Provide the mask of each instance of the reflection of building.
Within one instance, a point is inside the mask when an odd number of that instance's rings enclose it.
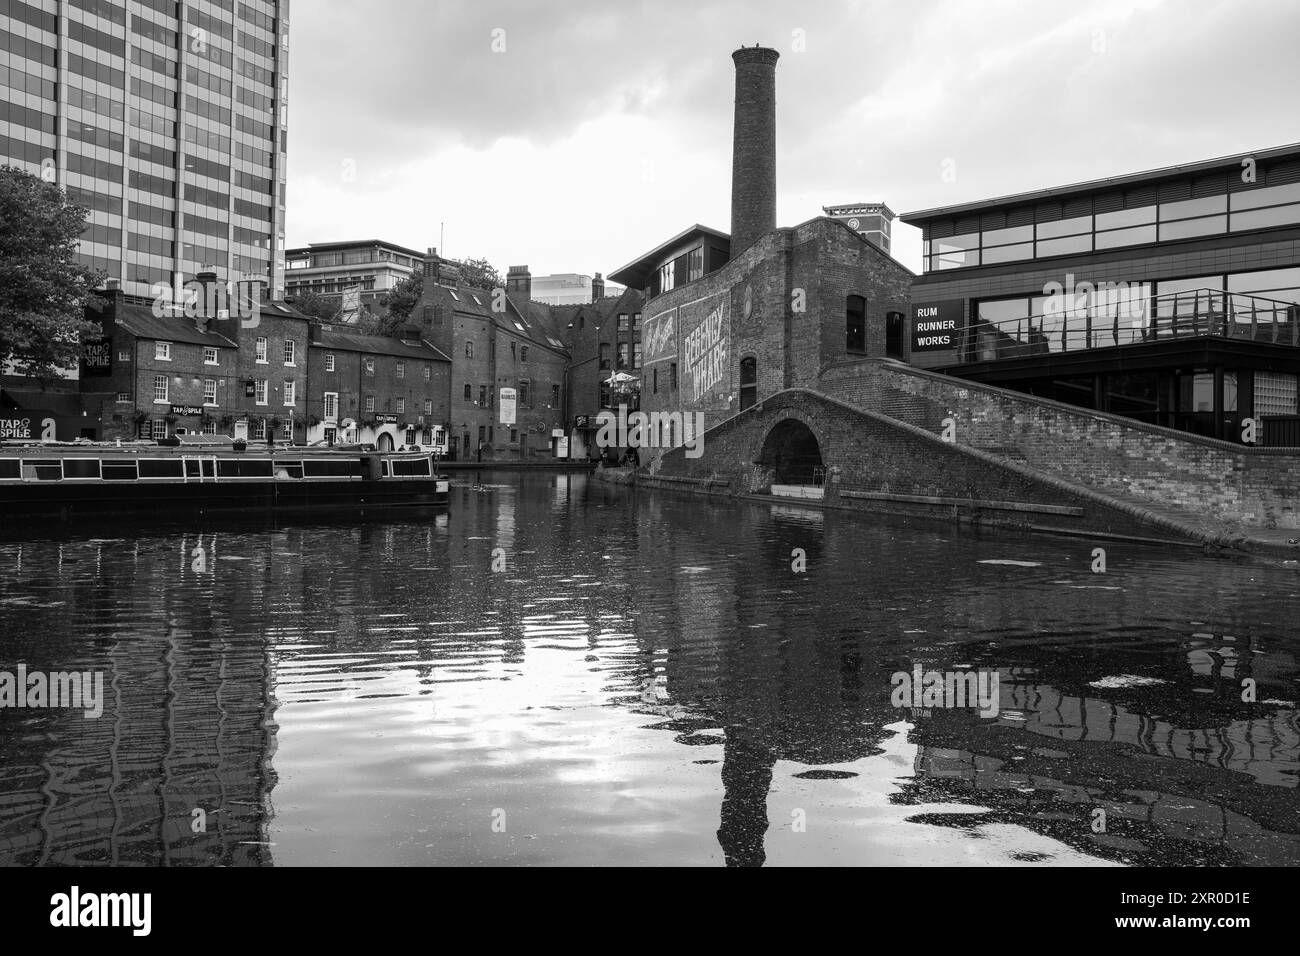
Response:
[[[115,0],[61,4],[6,4],[11,24],[3,85],[7,124],[0,138],[0,163],[13,165],[63,185],[71,198],[90,209],[78,256],[133,295],[151,295],[152,283],[189,280],[208,265],[224,275],[248,276],[268,286],[272,298],[283,297],[283,241],[286,161],[288,4],[268,0],[206,5]]]
[[[1300,746],[1300,730],[1294,709],[1283,709],[1249,718],[1226,719],[1221,726],[1206,726],[1190,714],[1186,723],[1149,716],[1098,696],[1075,696],[1034,680],[1030,673],[1002,675],[1000,710],[1024,715],[1014,723],[1018,731],[1045,739],[1040,747],[1017,746],[1008,740],[1005,727],[982,733],[984,725],[941,710],[919,718],[911,734],[920,745],[915,768],[918,784],[905,788],[901,802],[933,802],[931,787],[939,786],[948,799],[966,799],[992,809],[994,817],[981,813],[979,822],[1020,823],[1091,853],[1133,862],[1151,853],[1150,862],[1292,865],[1300,852],[1300,819],[1294,798]],[[1210,794],[1203,784],[1205,767],[1228,771]],[[1148,760],[1133,760],[1133,754],[1160,759],[1159,784],[1152,785]],[[969,827],[971,818],[954,815],[948,820],[927,821]],[[1097,808],[1106,812],[1104,829],[1094,829]]]
[[[0,865],[184,865],[255,866],[273,863],[267,830],[271,818],[270,795],[277,779],[271,762],[276,749],[274,664],[263,618],[255,620],[251,603],[192,600],[199,575],[219,574],[246,596],[274,581],[284,587],[302,587],[301,564],[263,559],[215,566],[223,534],[177,536],[174,549],[117,543],[27,544],[37,574],[74,604],[93,601],[100,588],[126,593],[138,590],[156,594],[157,619],[91,640],[81,628],[49,628],[38,656],[47,668],[97,672],[102,675],[103,713],[88,720],[81,710],[52,708],[24,712],[25,731],[17,734],[7,711],[8,732],[0,736]],[[206,570],[195,573],[188,562],[197,546],[211,559]],[[75,572],[93,563],[97,576],[88,580]],[[65,547],[83,563],[65,563]]]
[[[339,321],[355,321],[357,308],[364,308],[377,314],[387,311],[381,300],[401,282],[422,266],[423,256],[417,251],[377,240],[352,242],[314,243],[307,247],[286,250],[286,295],[290,297],[310,292],[334,299],[343,311]]]
[[[861,203],[823,207],[823,211],[826,216],[843,222],[856,232],[889,254],[891,250],[891,223],[896,216],[884,203]]]
[[[1147,172],[905,214],[901,219],[924,230],[925,271],[912,286],[913,334],[908,355],[911,363],[988,383],[1218,438],[1240,439],[1242,419],[1261,421],[1265,444],[1300,443],[1297,391],[1300,353],[1300,144]],[[926,330],[918,325],[936,313],[952,317],[949,338],[919,342]]]
[[[675,414],[703,413],[706,429],[786,388],[815,385],[827,365],[857,356],[902,354],[901,334],[912,274],[844,222],[822,217],[793,228],[776,229],[775,144],[775,50],[756,47],[735,51],[736,83],[732,192],[732,235],[696,225],[611,274],[612,279],[644,292],[642,408],[660,415],[651,442],[659,447],[681,445],[694,416],[673,420]]]

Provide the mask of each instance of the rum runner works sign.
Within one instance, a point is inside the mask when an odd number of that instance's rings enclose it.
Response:
[[[911,352],[925,352],[951,350],[957,347],[964,320],[965,304],[963,298],[924,302],[914,302],[912,306],[911,329]]]

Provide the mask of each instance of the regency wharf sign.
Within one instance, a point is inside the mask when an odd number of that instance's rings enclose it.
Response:
[[[729,373],[726,326],[726,304],[725,300],[714,307],[703,320],[684,337],[682,346],[687,392],[692,400],[697,402],[717,389]]]

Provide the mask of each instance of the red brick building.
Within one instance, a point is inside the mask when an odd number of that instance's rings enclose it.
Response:
[[[562,339],[563,322],[577,307],[548,305],[531,301],[531,278],[525,266],[512,268],[505,288],[485,290],[463,283],[456,266],[430,250],[424,264],[424,291],[411,316],[426,341],[450,358],[449,456],[456,459],[549,459],[566,450],[559,438],[565,437],[565,377],[571,359]],[[509,422],[509,405],[502,409],[502,397],[514,396],[514,420]]]
[[[451,361],[444,353],[414,335],[401,339],[356,334],[336,326],[313,325],[307,358],[309,390],[306,399],[308,441],[373,443],[382,450],[429,446],[446,452]]]
[[[82,437],[102,439],[164,438],[186,431],[254,440],[364,442],[386,449],[413,445],[445,447],[451,360],[409,328],[405,339],[353,334],[318,325],[283,302],[260,303],[254,315],[196,319],[110,288],[86,313],[101,326],[102,338],[85,345],[79,396],[84,416],[59,418],[59,439]]]
[[[85,429],[100,439],[164,438],[183,430],[190,432],[230,431],[243,401],[235,394],[241,390],[237,336],[238,320],[211,321],[204,326],[182,315],[156,316],[152,301],[127,297],[115,288],[99,293],[101,301],[87,307],[87,317],[100,322],[103,338],[87,348],[80,384],[86,414]]]
[[[647,444],[661,449],[690,442],[697,427],[708,429],[784,389],[798,386],[815,387],[825,368],[848,359],[889,354],[891,347],[889,328],[901,329],[908,310],[912,273],[844,223],[822,216],[792,228],[777,228],[775,220],[775,50],[747,47],[735,53],[736,83],[731,235],[697,224],[611,274],[612,280],[645,292],[641,408],[652,416]],[[803,456],[801,449],[790,448],[791,457]]]

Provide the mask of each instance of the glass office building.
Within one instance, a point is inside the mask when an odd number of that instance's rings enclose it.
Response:
[[[993,199],[903,214],[900,219],[923,230],[923,274],[913,280],[908,360],[918,366],[1216,438],[1237,439],[1247,418],[1262,425],[1264,445],[1300,445],[1300,143],[1244,154]]]
[[[288,0],[0,0],[0,162],[28,170],[60,184],[91,212],[78,254],[129,294],[149,296],[154,282],[184,284],[208,266],[224,279],[257,279],[277,299],[284,295],[284,228],[287,110]]]

